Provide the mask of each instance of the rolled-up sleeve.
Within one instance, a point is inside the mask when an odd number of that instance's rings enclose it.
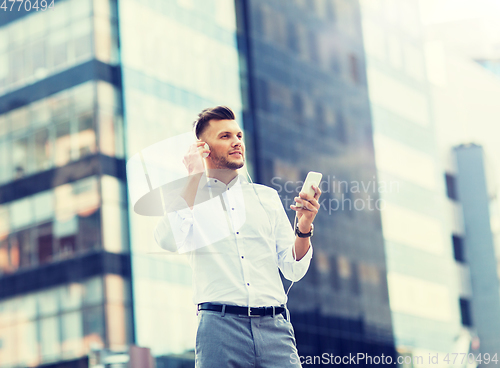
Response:
[[[229,236],[230,232],[226,221],[220,221],[225,219],[224,210],[222,206],[220,198],[217,197],[195,205],[192,210],[187,205],[178,210],[166,214],[157,224],[154,234],[155,239],[158,245],[167,251],[183,253],[192,251],[215,243]]]
[[[190,231],[192,234],[193,222],[193,212],[186,204],[186,208],[181,209],[173,212],[170,212],[161,218],[156,227],[154,233],[155,240],[160,247],[168,251],[175,252],[184,247],[189,239]]]
[[[295,239],[296,237],[293,229],[284,209],[278,194],[275,192],[274,204],[276,216],[275,232],[276,240],[276,248],[278,259],[278,265],[285,278],[295,282],[300,280],[306,274],[309,267],[313,252],[312,242],[309,240],[310,247],[304,256],[299,261],[295,260],[294,253]]]

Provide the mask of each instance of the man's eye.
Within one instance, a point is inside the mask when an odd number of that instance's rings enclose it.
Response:
[[[228,135],[223,135],[222,138],[228,137]]]

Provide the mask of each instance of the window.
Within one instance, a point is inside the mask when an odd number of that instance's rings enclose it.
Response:
[[[10,147],[11,145],[9,140],[2,140],[0,137],[0,184],[6,182],[11,178],[10,157]]]
[[[84,285],[84,294],[83,296],[84,306],[89,306],[98,305],[103,303],[103,281],[101,277],[94,277],[87,280]]]
[[[308,42],[310,54],[310,59],[314,62],[318,63],[319,61],[319,54],[318,47],[319,42],[317,33],[313,31],[309,31],[308,35],[309,37],[309,42]]]
[[[59,311],[58,295],[59,293],[57,289],[51,288],[53,289],[47,289],[37,293],[38,312],[40,317],[49,317],[54,315],[58,313]]]
[[[59,318],[55,317],[50,317],[40,320],[40,344],[42,359],[42,361],[46,362],[53,361],[58,359],[60,354],[60,342],[59,329]]]
[[[315,118],[316,122],[318,125],[320,132],[325,132],[327,123],[326,122],[326,114],[324,105],[321,103],[316,103],[315,112]]]
[[[104,311],[103,306],[99,306],[95,307],[89,308],[84,309],[83,323],[84,327],[84,339],[86,344],[85,348],[87,349],[91,346],[95,345],[94,346],[103,348],[105,339],[104,338]]]
[[[91,55],[91,38],[90,34],[82,34],[84,35],[80,35],[76,36],[72,41],[74,50],[74,55],[76,60],[83,60],[89,58]]]
[[[92,250],[101,248],[101,235],[100,210],[96,210],[95,212],[88,214],[78,216],[78,223],[79,231],[78,233],[80,248],[83,251]]]
[[[68,44],[67,40],[68,36],[68,28],[59,30],[59,32],[52,32],[49,37],[49,47],[50,57],[51,63],[49,64],[51,68],[62,68],[66,66],[68,59]]]
[[[55,223],[54,230],[54,236],[56,237],[57,259],[63,259],[72,257],[77,250],[77,241],[78,225],[77,216],[73,216],[75,215],[62,219],[57,219]]]
[[[62,312],[75,310],[81,308],[82,304],[83,290],[83,286],[78,283],[72,283],[62,287],[60,290],[60,298],[61,308]]]
[[[99,112],[99,126],[100,148],[100,152],[106,155],[111,156],[115,156],[115,140],[116,136],[115,132],[113,115],[103,112]]]
[[[1,235],[0,237],[0,276],[4,273],[8,273],[10,270],[9,250],[8,243],[7,239],[1,239]]]
[[[50,107],[52,115],[52,120],[57,123],[64,122],[70,119],[71,113],[70,115],[70,111],[72,104],[72,100],[71,96],[68,91],[64,91],[48,99],[48,103]]]
[[[55,157],[55,162],[57,166],[63,166],[67,164],[71,159],[71,143],[70,126],[70,122],[66,120],[66,122],[58,124],[56,127]]]
[[[37,329],[37,325],[35,321],[28,321],[17,326],[18,342],[18,346],[22,346],[22,350],[18,350],[18,356],[19,362],[24,366],[28,366],[32,367],[38,365],[38,348]]]
[[[51,114],[50,110],[49,105],[46,99],[41,100],[41,101],[31,104],[30,115],[30,122],[33,127],[43,127],[47,125],[51,122]]]
[[[61,316],[62,345],[62,350],[63,358],[67,359],[81,356],[83,353],[83,329],[82,312],[79,310],[70,313],[66,313]]]
[[[295,22],[289,22],[287,27],[288,29],[287,46],[288,44],[289,49],[295,53],[298,53],[299,51],[297,26],[296,26]]]
[[[35,171],[40,171],[45,170],[51,167],[52,163],[52,155],[53,149],[51,139],[50,141],[49,129],[45,128],[36,132],[34,136],[34,149]]]
[[[352,273],[351,268],[351,264],[348,259],[344,256],[339,256],[338,255],[337,260],[338,273],[341,278],[346,279],[350,278]]]
[[[46,65],[47,67],[46,58],[46,50],[47,48],[45,39],[40,39],[35,42],[30,46],[32,61],[32,70],[34,75],[36,79],[40,79],[45,77],[46,73]]]
[[[267,81],[264,80],[259,78],[256,82],[257,86],[257,91],[256,95],[258,103],[257,102],[258,107],[259,107],[265,111],[269,111],[269,90],[268,86]]]
[[[11,367],[16,365],[16,334],[14,326],[2,326],[0,330],[1,331],[0,358],[0,362],[7,367]]]
[[[262,5],[262,6],[259,13],[260,17],[261,33],[264,37],[270,39],[272,36],[272,24],[273,20],[272,16],[272,12],[271,8],[267,5]]]
[[[337,111],[336,117],[335,119],[336,123],[335,136],[337,140],[345,144],[347,143],[347,140],[346,127],[344,115],[341,111]]]
[[[27,107],[23,107],[17,109],[10,112],[10,123],[12,131],[26,131],[29,125],[29,111]]]
[[[470,305],[470,301],[466,299],[460,298],[459,303],[460,301],[460,305],[461,317],[462,325],[470,327],[472,326],[471,309]]]
[[[360,82],[360,70],[358,63],[359,63],[357,58],[354,54],[350,54],[349,56],[349,60],[350,72],[352,80],[354,83],[359,84]]]
[[[303,58],[308,58],[309,54],[308,49],[308,38],[307,31],[304,25],[303,25],[299,23],[297,25],[297,38],[298,42],[299,50],[300,53]]]
[[[74,112],[76,115],[85,114],[91,113],[93,109],[94,103],[94,83],[86,83],[76,87],[72,90],[73,94],[74,106]]]
[[[10,80],[11,84],[15,84],[21,82],[23,75],[24,64],[23,61],[24,60],[23,49],[18,49],[18,50],[10,52],[10,66],[9,70],[11,71],[10,76]]]
[[[329,67],[331,71],[338,75],[341,71],[341,67],[339,58],[338,53],[335,47],[332,47],[330,52],[330,56]]]
[[[360,283],[359,278],[359,268],[357,264],[353,262],[352,263],[352,271],[351,284],[351,288],[352,292],[356,295],[359,295],[361,291]]]
[[[36,244],[38,255],[38,262],[41,264],[49,262],[53,259],[54,252],[53,247],[53,241],[52,222],[47,224],[41,225],[36,228]]]
[[[28,170],[28,140],[27,136],[22,138],[14,139],[12,143],[12,151],[13,169],[13,173],[14,179],[18,179],[23,177],[27,174]]]
[[[453,243],[454,257],[456,261],[463,263],[465,262],[465,256],[464,251],[463,238],[457,235],[453,235],[452,238]]]
[[[451,174],[446,173],[445,176],[446,185],[447,193],[448,198],[453,199],[451,200],[457,201],[458,199],[456,183],[456,177]]]
[[[76,156],[80,158],[84,157],[88,155],[96,152],[96,137],[94,128],[94,124],[93,113],[89,112],[78,117],[78,122],[76,139],[77,143],[77,151]]]
[[[8,132],[8,121],[6,115],[1,115],[0,118],[0,137]]]
[[[332,21],[336,21],[336,13],[335,4],[332,2],[335,0],[326,0],[326,5],[325,3],[326,9],[326,14],[329,20],[330,19]]]
[[[31,265],[32,251],[31,239],[29,230],[24,230],[13,234],[9,237],[10,241],[11,263],[15,270],[19,267],[26,267]]]
[[[338,290],[340,289],[340,285],[339,272],[338,262],[335,256],[331,257],[330,265],[331,267],[330,272],[331,284],[334,290]]]
[[[294,115],[297,120],[297,121],[302,122],[305,114],[305,108],[304,99],[300,92],[297,92],[293,94],[293,103]]]

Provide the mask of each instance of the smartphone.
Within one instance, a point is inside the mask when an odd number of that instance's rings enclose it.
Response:
[[[315,191],[312,187],[312,185],[319,187],[322,178],[322,174],[317,172],[310,171],[309,173],[308,173],[301,191],[314,197]],[[302,207],[302,204],[296,202],[295,206],[298,207]]]

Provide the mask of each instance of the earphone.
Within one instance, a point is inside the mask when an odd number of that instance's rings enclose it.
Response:
[[[210,148],[208,144],[208,143],[205,142],[204,147],[204,149],[209,150],[210,150]],[[206,153],[206,152],[202,154],[203,158],[207,158],[209,155],[209,153]]]

